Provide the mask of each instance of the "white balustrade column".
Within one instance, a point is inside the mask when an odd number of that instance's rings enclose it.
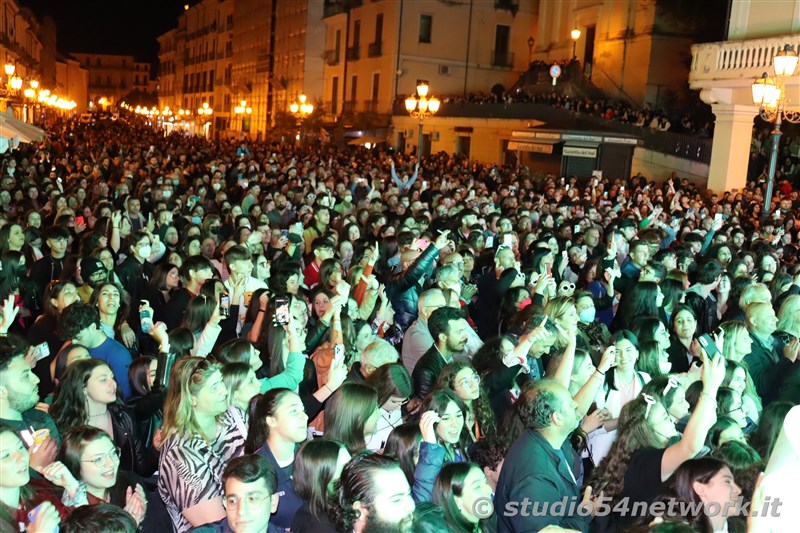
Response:
[[[718,192],[727,191],[733,189],[745,189],[751,142],[753,123],[758,110],[755,106],[722,104],[712,104],[712,111],[716,117],[710,167],[709,171],[708,188]]]

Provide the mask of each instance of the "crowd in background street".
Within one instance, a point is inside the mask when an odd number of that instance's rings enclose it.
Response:
[[[795,454],[780,432],[800,429],[800,227],[800,190],[782,177],[764,214],[764,176],[753,173],[745,190],[708,191],[679,176],[543,176],[526,167],[493,165],[442,152],[417,159],[391,150],[209,139],[162,132],[133,117],[87,123],[69,121],[54,126],[45,140],[4,154],[0,176],[0,528],[19,532],[142,531],[311,532],[646,531],[783,531],[795,510],[784,508],[781,517],[749,518],[727,502],[790,498],[767,467]],[[602,102],[551,96],[541,101],[651,126],[655,115]],[[702,502],[693,512],[660,517],[625,513],[617,503]],[[569,500],[571,511],[514,513],[526,498],[539,506]]]

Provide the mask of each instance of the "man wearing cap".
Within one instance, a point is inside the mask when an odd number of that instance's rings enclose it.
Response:
[[[90,257],[80,259],[79,274],[84,283],[78,289],[78,293],[83,303],[89,303],[93,290],[108,279],[108,272],[100,260]]]

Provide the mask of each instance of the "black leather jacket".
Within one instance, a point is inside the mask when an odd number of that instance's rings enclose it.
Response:
[[[136,473],[144,477],[149,477],[157,470],[159,453],[153,446],[153,439],[163,417],[162,409],[166,394],[166,390],[162,388],[151,392],[144,396],[131,398],[128,402],[129,412],[133,416],[134,428],[134,441],[140,444],[144,450],[142,459],[139,463]]]
[[[412,373],[412,379],[414,390],[414,397],[423,400],[429,395],[434,388],[439,375],[446,364],[435,344],[419,359]]]
[[[120,450],[120,469],[140,473],[143,463],[145,455],[145,444],[137,438],[134,420],[130,410],[122,404],[110,404],[108,408],[111,418],[113,433],[113,439],[115,444]]]

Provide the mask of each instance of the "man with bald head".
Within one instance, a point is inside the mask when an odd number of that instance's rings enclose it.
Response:
[[[508,451],[497,484],[494,503],[498,520],[498,532],[539,531],[548,526],[557,526],[586,533],[592,517],[591,513],[559,514],[520,512],[520,507],[526,499],[536,501],[540,509],[549,509],[557,502],[567,499],[567,507],[588,502],[592,490],[589,486],[582,499],[576,479],[574,452],[568,437],[578,426],[585,412],[578,412],[579,407],[566,387],[553,379],[546,378],[538,381],[519,398],[520,405],[519,414],[526,428]]]
[[[768,303],[755,302],[749,305],[746,310],[746,322],[752,341],[751,353],[744,357],[757,391],[762,400],[764,406],[775,400],[784,379],[788,375],[797,358],[800,347],[796,339],[780,350],[779,341],[773,334],[777,328],[778,320],[772,306]]]
[[[746,322],[745,311],[750,304],[758,302],[771,303],[772,296],[767,285],[762,283],[752,283],[743,289],[741,293],[736,307],[730,305],[728,310],[723,317],[723,321],[737,320],[742,322]]]
[[[421,293],[418,302],[418,317],[411,325],[405,333],[403,338],[402,355],[402,362],[407,371],[411,374],[417,362],[428,349],[434,344],[434,340],[429,330],[427,320],[434,311],[445,306],[446,302],[442,290],[438,288],[433,288]]]

